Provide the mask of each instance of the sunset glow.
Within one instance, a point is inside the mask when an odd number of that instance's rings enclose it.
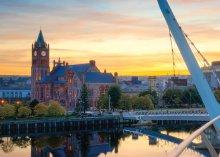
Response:
[[[70,64],[74,64],[89,63],[89,60],[96,60],[96,65],[102,73],[105,69],[109,72],[113,73],[117,71],[119,75],[169,75],[173,73],[172,57],[170,43],[168,27],[159,8],[156,0],[128,0],[124,1],[114,0],[87,0],[79,1],[75,0],[56,1],[52,0],[44,1],[32,1],[28,0],[18,1],[14,0],[8,1],[4,0],[0,2],[0,24],[0,75],[31,75],[31,46],[37,38],[41,27],[46,42],[50,44],[50,67],[52,70],[52,62],[60,57],[62,62],[64,60]],[[169,0],[172,9],[180,25],[209,62],[219,60],[220,55],[219,51],[220,47],[220,15],[220,0]],[[189,74],[178,60],[176,64],[181,74]]]

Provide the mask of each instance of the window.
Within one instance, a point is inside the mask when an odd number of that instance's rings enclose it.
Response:
[[[71,101],[70,103],[70,108],[71,106]]]
[[[70,97],[72,94],[70,91],[69,93]]]
[[[72,83],[72,79],[69,79],[69,83]]]
[[[6,96],[4,91],[3,94],[3,98],[7,97]]]
[[[93,100],[91,99],[89,103],[92,108],[93,106]]]
[[[94,104],[95,102],[94,106],[96,107],[97,103],[97,100],[95,100]]]
[[[47,75],[47,70],[45,70],[45,75]]]
[[[46,96],[49,96],[49,88],[47,88],[46,91]]]
[[[33,60],[33,64],[37,64],[37,60]]]
[[[77,90],[77,98],[79,95],[79,90]]]
[[[11,98],[15,97],[14,96],[14,93],[12,91],[11,93]]]
[[[22,92],[19,92],[19,98],[22,98]]]
[[[41,88],[41,98],[43,98],[43,88]]]
[[[93,89],[90,89],[89,92],[89,96],[93,96]]]
[[[102,86],[100,86],[99,91],[100,96],[102,94],[104,94],[104,87]]]
[[[7,92],[7,98],[9,98],[9,92]]]
[[[43,76],[43,68],[41,71],[41,79]]]
[[[77,83],[78,82],[74,81],[74,87],[77,87]]]
[[[105,89],[105,94],[107,94],[109,89],[109,86],[106,86]]]

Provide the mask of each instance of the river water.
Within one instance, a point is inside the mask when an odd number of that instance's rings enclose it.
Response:
[[[25,136],[13,135],[10,137],[0,137],[0,157],[166,157],[178,144],[180,142],[185,139],[195,130],[200,126],[194,124],[193,125],[179,126],[153,127],[154,128],[138,127],[133,128],[129,126],[120,126],[119,128],[101,129],[92,131],[80,130],[81,131],[66,132],[66,131],[57,133],[55,132],[52,133],[38,134],[30,136]],[[185,150],[181,155],[181,157],[194,157],[201,156],[199,157],[211,156],[207,151],[195,150],[192,145],[198,144],[202,142],[201,136],[198,136],[193,142],[191,146]],[[217,138],[217,134],[213,130],[212,128],[208,128],[205,132],[208,139],[212,139]],[[131,133],[127,130],[139,131],[144,134],[136,135]]]

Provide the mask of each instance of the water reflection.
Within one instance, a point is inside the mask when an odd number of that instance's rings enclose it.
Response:
[[[93,157],[97,156],[101,157],[108,156],[106,157],[121,156],[138,156],[142,157],[147,156],[155,157],[160,156],[167,156],[177,145],[176,141],[180,142],[185,139],[200,126],[195,125],[191,125],[182,127],[176,126],[156,127],[150,128],[150,130],[143,129],[142,127],[132,129],[142,131],[142,133],[147,133],[142,136],[136,134],[127,132],[123,132],[123,128],[118,130],[116,129],[112,130],[88,131],[83,131],[68,133],[63,132],[62,134],[50,134],[41,136],[19,137],[12,137],[0,138],[0,156],[9,157],[16,156],[19,152],[21,156],[42,157]],[[192,147],[184,151],[183,156],[211,156],[207,151],[203,152],[199,151],[195,151]],[[218,137],[214,129],[211,127],[205,131],[208,139],[214,139]],[[202,138],[199,136],[193,143],[202,143]],[[166,136],[167,139],[163,138],[162,140],[158,135]],[[146,134],[150,131],[151,134]]]

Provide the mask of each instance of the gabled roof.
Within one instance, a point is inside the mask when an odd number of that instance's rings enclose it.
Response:
[[[70,70],[71,69],[73,69],[74,73],[75,72],[87,71],[85,70],[91,65],[89,64],[79,64],[77,65],[69,65]],[[65,75],[66,67],[67,66],[61,66],[60,62],[59,65],[58,63],[56,67],[55,68],[55,72],[51,75],[57,75],[59,77],[63,77]]]
[[[110,73],[104,73],[90,72],[86,72],[85,75],[85,82],[90,82],[105,83],[114,83],[114,78],[112,74]]]
[[[41,30],[40,30],[37,41],[36,43],[38,43],[35,45],[39,46],[37,45],[40,44],[40,48],[44,42],[44,40],[43,35]]]
[[[63,77],[65,73],[66,69],[66,66],[56,66],[55,68],[55,72],[51,75],[57,75],[59,77]]]
[[[40,82],[43,83],[49,83],[50,82],[50,78],[53,84],[54,82],[57,81],[58,81],[58,77],[53,75],[51,76],[43,76]]]
[[[69,68],[73,68],[73,70],[74,72],[79,71],[86,71],[86,69],[91,65],[89,64],[79,64],[77,65],[69,65]]]

